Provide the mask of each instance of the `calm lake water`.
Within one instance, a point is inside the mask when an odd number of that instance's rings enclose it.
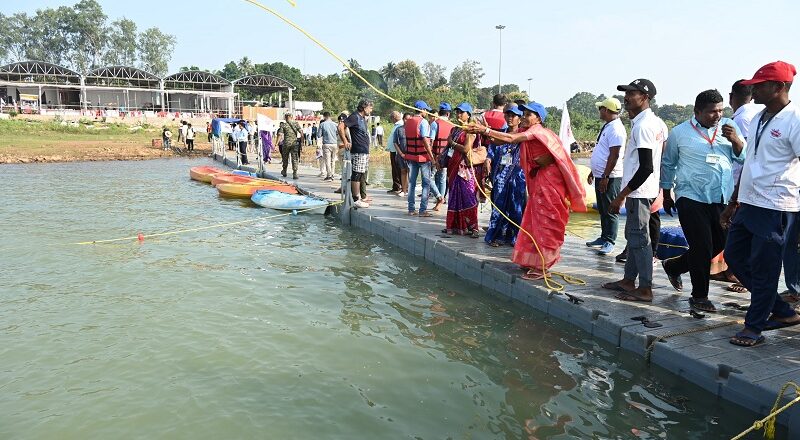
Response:
[[[755,416],[624,354],[570,326],[491,295],[378,240],[318,215],[262,219],[273,213],[241,201],[219,199],[212,187],[188,180],[188,168],[208,161],[175,159],[140,162],[79,163],[0,167],[6,188],[0,215],[0,287],[0,438],[51,439],[122,438],[269,439],[576,439],[727,439],[751,423]],[[136,242],[82,246],[68,243],[131,236],[243,220],[260,219],[251,223]]]

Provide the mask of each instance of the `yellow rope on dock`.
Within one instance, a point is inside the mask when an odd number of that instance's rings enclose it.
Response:
[[[739,440],[749,433],[764,428],[764,438],[770,440],[774,440],[775,436],[775,422],[778,415],[792,406],[800,402],[800,385],[794,382],[790,381],[783,385],[769,414],[765,417],[756,421],[746,430],[732,438],[731,440]],[[786,404],[779,408],[778,407],[786,391],[790,386],[794,388],[795,393],[797,397]]]

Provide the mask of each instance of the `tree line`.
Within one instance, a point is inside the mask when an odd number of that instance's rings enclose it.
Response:
[[[100,66],[119,65],[137,67],[159,76],[168,74],[168,67],[177,39],[155,27],[139,31],[135,22],[124,17],[110,22],[97,0],[81,0],[72,6],[40,9],[31,15],[21,12],[10,15],[0,14],[0,60],[11,62],[26,60],[43,61],[63,66],[83,74]]]

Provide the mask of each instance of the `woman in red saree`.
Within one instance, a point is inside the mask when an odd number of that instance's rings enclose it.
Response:
[[[548,112],[540,103],[531,102],[520,107],[523,111],[523,117],[529,126],[524,132],[511,134],[492,130],[476,123],[467,131],[483,134],[504,143],[521,142],[520,164],[525,173],[528,198],[521,225],[522,230],[518,236],[511,259],[526,270],[524,279],[541,279],[551,267],[560,260],[560,249],[563,244],[566,225],[569,219],[569,209],[578,212],[586,212],[585,192],[577,169],[557,136],[550,130],[541,125]],[[528,233],[536,240],[534,244]]]

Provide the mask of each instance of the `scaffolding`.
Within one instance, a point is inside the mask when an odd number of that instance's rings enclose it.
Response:
[[[289,111],[293,111],[293,85],[284,79],[269,75],[252,75],[231,81],[209,72],[194,70],[175,73],[162,78],[143,70],[128,66],[109,66],[97,68],[84,74],[50,63],[30,60],[0,66],[0,97],[7,106],[4,110],[0,104],[0,112],[14,106],[19,110],[21,101],[27,103],[29,112],[42,112],[47,110],[74,111],[111,111],[120,113],[135,112],[207,114],[232,117],[241,116],[242,112],[239,91],[244,90],[256,95],[278,94],[279,107],[283,106],[283,91],[288,92],[288,99],[285,103]]]

